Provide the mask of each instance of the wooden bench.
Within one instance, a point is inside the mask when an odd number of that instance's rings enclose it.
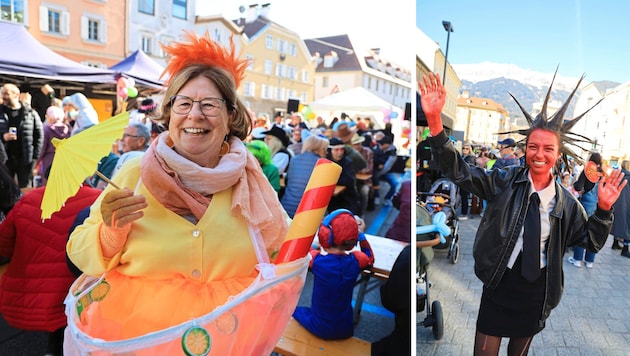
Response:
[[[295,319],[291,318],[281,338],[274,349],[276,353],[287,356],[320,355],[371,355],[371,343],[367,341],[354,337],[341,340],[324,340],[312,334],[298,323]]]

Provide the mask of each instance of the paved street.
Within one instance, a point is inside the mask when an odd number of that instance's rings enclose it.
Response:
[[[566,261],[570,254],[565,254],[564,262],[565,282],[564,294],[559,306],[553,310],[544,330],[534,338],[529,355],[580,355],[589,356],[630,355],[630,259],[621,257],[618,250],[611,250],[611,235],[606,244],[596,257],[593,269],[575,267]],[[442,306],[444,319],[444,337],[436,342],[430,328],[425,328],[417,323],[417,355],[471,355],[473,350],[476,318],[483,285],[474,274],[473,267],[472,249],[474,238],[480,219],[476,218],[460,222],[460,257],[458,263],[454,265],[446,258],[446,252],[437,251],[428,271],[430,280],[433,286],[430,291],[430,301],[439,300]],[[424,319],[426,311],[416,314],[418,322]],[[506,354],[507,344],[504,339],[501,350],[502,355]]]

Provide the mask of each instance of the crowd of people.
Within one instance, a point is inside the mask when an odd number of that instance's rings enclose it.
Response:
[[[262,287],[255,275],[275,258],[318,159],[325,158],[343,167],[327,212],[345,212],[351,218],[338,217],[319,228],[329,228],[330,238],[321,235],[323,255],[353,259],[351,240],[369,254],[343,268],[349,282],[375,260],[361,231],[366,227],[361,217],[381,204],[402,207],[401,217],[409,222],[411,193],[407,184],[401,199],[400,182],[391,124],[377,130],[369,118],[354,120],[344,114],[328,123],[321,116],[307,124],[299,113],[255,118],[236,94],[246,67],[228,50],[223,49],[208,38],[192,36],[167,48],[172,58],[166,69],[170,77],[162,103],[148,97],[127,102],[122,109],[129,112],[129,122],[119,140],[113,141],[111,151],[94,164],[99,174],[87,177],[76,195],[68,199],[60,210],[44,221],[39,211],[55,154],[54,139],[65,140],[95,126],[103,120],[85,95],[79,92],[58,99],[51,85],[44,85],[32,101],[13,84],[3,84],[0,111],[0,166],[2,203],[0,216],[0,312],[11,325],[20,329],[49,332],[48,354],[61,355],[63,343],[66,350],[79,350],[85,345],[62,331],[66,326],[63,301],[78,276],[102,277],[106,292],[98,302],[81,306],[80,319],[74,327],[96,339],[112,341],[145,335],[207,314],[245,290]],[[353,327],[347,316],[351,300],[345,297],[343,332],[334,338],[351,336]],[[192,227],[197,258],[190,260],[191,240],[172,240],[172,235],[188,235]],[[212,54],[181,50],[203,41]],[[240,322],[238,328],[249,334],[253,324]],[[157,256],[166,249],[170,251],[169,264]],[[42,312],[28,314],[26,309],[36,303]],[[343,292],[350,297],[354,283],[346,284]],[[394,238],[409,242],[410,236],[398,233]],[[213,340],[217,345],[234,340]],[[32,283],[19,283],[24,278],[32,279]],[[25,265],[48,267],[25,269]]]

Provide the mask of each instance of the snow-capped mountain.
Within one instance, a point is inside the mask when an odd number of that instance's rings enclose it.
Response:
[[[505,64],[485,62],[478,64],[454,64],[453,66],[458,76],[462,81],[461,92],[467,91],[470,96],[488,98],[503,105],[512,118],[522,118],[523,116],[519,108],[509,94],[514,96],[528,112],[532,113],[534,104],[542,102],[551,83],[554,73],[543,73],[521,68],[513,64]],[[552,88],[551,100],[563,103],[578,83],[579,78],[560,76],[561,68],[559,68]],[[576,100],[574,96],[567,112],[569,116],[573,114],[573,107]],[[589,83],[586,79],[581,83],[581,87]],[[609,87],[617,83],[603,82]],[[575,95],[579,97],[579,88]]]
[[[453,66],[460,79],[469,81],[473,83],[502,77],[540,88],[544,87],[548,88],[555,72],[543,73],[521,68],[513,64],[506,64],[487,62],[483,62],[478,64],[454,64]],[[559,68],[554,83],[554,90],[573,90],[579,79],[580,78],[561,76],[562,70],[563,69]],[[586,84],[588,82],[583,82],[582,85]]]

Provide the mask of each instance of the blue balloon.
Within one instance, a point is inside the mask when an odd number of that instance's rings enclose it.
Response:
[[[396,111],[393,111],[392,113],[391,111],[390,118],[396,118],[398,117],[398,113]]]

